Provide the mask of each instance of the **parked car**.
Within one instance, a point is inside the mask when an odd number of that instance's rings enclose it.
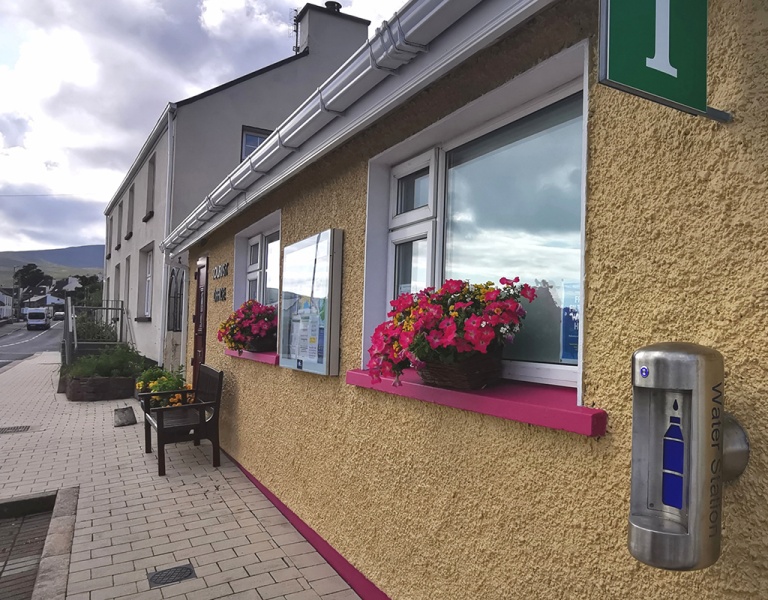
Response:
[[[51,326],[49,314],[46,310],[30,310],[27,314],[27,330],[38,329],[49,329]]]
[[[53,313],[53,320],[56,321],[61,321],[65,320],[65,313],[62,311],[58,311]]]

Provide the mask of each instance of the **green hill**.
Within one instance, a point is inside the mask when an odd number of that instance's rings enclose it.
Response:
[[[104,258],[104,245],[89,245],[68,248],[37,250],[0,252],[0,286],[11,287],[14,267],[20,267],[33,262],[46,274],[57,280],[69,276],[102,274]]]

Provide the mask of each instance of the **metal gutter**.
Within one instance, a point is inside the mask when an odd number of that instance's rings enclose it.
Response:
[[[266,193],[370,123],[399,104],[455,65],[555,0],[413,0],[376,30],[375,35],[364,45],[266,139],[252,155],[225,178],[163,242],[161,249],[173,255],[186,250],[219,225],[233,217]],[[478,13],[469,30],[457,46],[446,47],[431,57],[432,61],[420,69],[416,65],[401,82],[402,67],[427,61],[423,56],[430,50],[429,45],[477,6]],[[370,99],[362,99],[394,74],[399,80],[382,93],[382,97],[358,112],[357,107]],[[346,124],[318,140],[318,134],[341,116]],[[271,173],[282,161],[286,161],[278,174]]]
[[[172,197],[174,173],[175,131],[175,121],[176,105],[166,111],[167,119],[166,129],[168,133],[167,164],[166,177],[166,191],[164,204],[165,210],[164,226],[162,235],[167,236],[169,232],[172,213]],[[158,354],[160,359],[159,364],[164,366],[165,350],[164,343],[165,339],[164,335],[167,328],[168,296],[166,292],[169,276],[169,265],[161,257],[160,262],[162,266],[161,281],[161,290],[163,290],[160,301],[161,319],[160,327],[157,333]],[[153,253],[154,260],[157,253]]]

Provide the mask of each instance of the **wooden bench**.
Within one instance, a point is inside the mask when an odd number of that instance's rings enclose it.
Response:
[[[201,439],[209,439],[213,448],[213,467],[220,467],[219,424],[219,411],[223,385],[223,372],[218,371],[207,365],[201,365],[198,374],[197,387],[190,390],[178,390],[163,392],[150,392],[138,394],[144,414],[145,440],[145,453],[151,453],[151,428],[157,431],[158,459],[158,475],[165,476],[165,444],[192,441],[198,446]],[[168,397],[175,394],[181,394],[183,405],[152,408],[149,401],[153,397]],[[194,394],[194,401],[188,405],[185,400],[189,394]]]

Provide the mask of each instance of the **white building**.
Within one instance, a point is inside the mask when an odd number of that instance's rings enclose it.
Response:
[[[298,13],[299,44],[295,55],[190,98],[167,105],[106,209],[106,248],[104,278],[104,300],[122,302],[126,312],[126,337],[147,357],[172,368],[185,363],[183,345],[189,276],[185,256],[176,256],[172,264],[165,262],[160,245],[165,236],[179,225],[219,182],[239,164],[309,95],[357,50],[366,41],[369,22],[340,12],[338,3],[328,1],[325,8],[308,4]]]
[[[2,320],[11,318],[13,315],[13,299],[11,295],[6,293],[0,288],[0,318]]]

